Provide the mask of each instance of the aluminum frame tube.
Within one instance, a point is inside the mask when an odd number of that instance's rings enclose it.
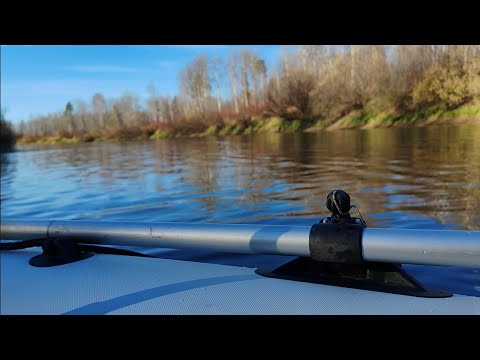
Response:
[[[156,223],[132,222],[117,222],[61,220],[1,220],[0,239],[9,240],[19,240],[46,237],[67,237],[81,239],[82,243],[105,245],[206,249],[215,251],[242,253],[258,253],[310,257],[310,226],[227,224]],[[480,231],[451,230],[384,229],[364,228],[362,236],[362,256],[364,261],[449,266],[472,267],[480,268]]]

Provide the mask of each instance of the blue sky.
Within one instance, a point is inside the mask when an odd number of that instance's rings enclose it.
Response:
[[[78,99],[90,102],[92,97],[96,92],[100,92],[107,98],[120,96],[126,92],[136,93],[143,101],[148,97],[147,85],[154,84],[158,95],[172,95],[178,92],[177,78],[180,69],[197,55],[201,54],[224,57],[228,52],[240,46],[220,45],[158,45],[154,46],[140,45],[112,45],[108,46],[98,45],[47,46],[41,45],[27,46],[1,45],[1,107],[5,112],[7,120],[17,123],[21,120],[27,120],[33,116],[63,111],[67,102]],[[275,64],[281,52],[281,47],[277,45],[242,46],[249,49],[257,49],[259,54],[266,62],[269,69]]]

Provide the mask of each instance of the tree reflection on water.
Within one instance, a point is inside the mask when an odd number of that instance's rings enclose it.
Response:
[[[341,188],[349,192],[370,226],[428,227],[480,229],[480,125],[463,125],[416,128],[328,131],[313,133],[265,134],[220,138],[171,139],[145,142],[76,144],[68,146],[24,147],[16,154],[17,172],[2,156],[2,211],[33,214],[41,219],[53,196],[56,200],[56,212],[68,218],[94,216],[102,218],[120,217],[126,220],[177,221],[304,223],[326,215],[325,196],[332,189]],[[36,202],[28,202],[29,195],[36,191]],[[69,198],[76,206],[62,206]],[[12,190],[19,195],[12,198]]]

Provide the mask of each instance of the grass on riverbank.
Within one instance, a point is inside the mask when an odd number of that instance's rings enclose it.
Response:
[[[331,130],[339,129],[414,126],[422,126],[440,124],[480,123],[480,103],[470,103],[454,109],[449,109],[440,105],[423,108],[417,111],[399,115],[391,111],[378,112],[368,106],[335,120],[317,119],[285,119],[278,117],[261,118],[255,117],[239,121],[225,122],[218,122],[212,126],[204,122],[172,125],[157,129],[147,128],[141,128],[123,129],[115,132],[92,135],[88,134],[68,137],[62,136],[32,138],[18,138],[16,144],[68,144],[82,142],[103,141],[154,140],[166,138],[185,137],[225,136],[266,132],[285,132]]]
[[[444,106],[440,105],[423,108],[417,111],[399,115],[392,112],[377,112],[373,111],[367,107],[361,110],[355,111],[341,118],[327,126],[329,130],[349,128],[370,128],[381,127],[404,126],[422,126],[434,124],[455,124],[469,122],[476,122],[480,123],[480,103],[471,103],[455,109],[449,109]]]

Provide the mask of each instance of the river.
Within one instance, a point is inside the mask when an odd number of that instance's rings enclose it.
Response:
[[[253,223],[309,225],[328,215],[325,205],[326,194],[333,189],[343,189],[349,193],[370,227],[384,227],[432,229],[461,229],[480,230],[480,125],[459,125],[409,128],[326,131],[313,133],[269,134],[215,138],[168,139],[148,142],[96,143],[55,146],[17,146],[16,151],[1,155],[1,216],[7,218],[46,219],[90,219],[119,221]],[[410,266],[411,271],[432,285],[480,297],[480,275],[479,270]]]

